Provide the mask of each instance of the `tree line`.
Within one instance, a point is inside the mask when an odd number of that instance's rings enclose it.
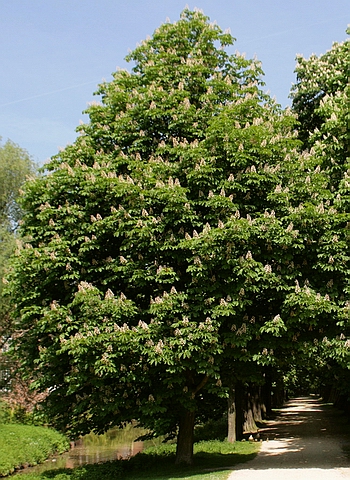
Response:
[[[242,435],[244,422],[250,425],[272,409],[271,390],[279,399],[284,379],[297,386],[299,368],[305,368],[311,376],[320,376],[326,388],[343,379],[337,390],[347,399],[349,354],[349,127],[347,69],[350,62],[347,42],[336,44],[325,55],[297,59],[297,80],[291,92],[292,108],[283,109],[264,91],[262,63],[228,51],[235,40],[201,12],[184,9],[178,22],[163,24],[127,57],[133,69],[114,72],[112,81],[101,84],[96,92],[100,99],[88,108],[89,122],[78,127],[76,141],[51,159],[41,174],[25,183],[20,201],[22,216],[16,249],[6,281],[13,305],[12,355],[19,360],[22,373],[45,398],[43,405],[53,424],[72,437],[137,420],[155,435],[177,436],[177,462],[192,462],[194,425],[229,411],[228,438],[233,441]]]

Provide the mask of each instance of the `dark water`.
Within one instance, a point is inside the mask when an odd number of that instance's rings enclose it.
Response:
[[[139,441],[135,442],[135,439],[146,433],[146,430],[129,425],[123,429],[115,428],[102,435],[89,434],[78,441],[74,447],[69,451],[63,454],[48,460],[42,464],[33,467],[29,467],[20,471],[19,474],[32,472],[39,473],[48,470],[62,468],[74,468],[78,466],[86,464],[97,463],[129,457],[135,455],[140,452],[145,448],[160,443],[161,440],[153,441]]]

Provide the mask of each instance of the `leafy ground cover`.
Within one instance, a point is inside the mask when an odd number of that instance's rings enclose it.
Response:
[[[28,425],[12,424],[0,424],[0,476],[5,476],[15,471],[15,469],[25,465],[35,465],[42,462],[54,453],[62,453],[69,448],[69,442],[63,435],[55,431],[45,427]]]
[[[64,469],[47,471],[40,474],[25,474],[21,475],[22,480],[115,480],[119,479],[128,480],[170,480],[174,479],[189,480],[223,480],[227,478],[231,468],[239,463],[245,462],[253,458],[260,448],[260,444],[248,442],[237,442],[233,444],[214,440],[196,443],[194,449],[194,464],[190,466],[183,466],[175,465],[175,445],[167,445],[163,444],[157,447],[153,447],[142,453],[130,459],[83,466],[72,470]]]

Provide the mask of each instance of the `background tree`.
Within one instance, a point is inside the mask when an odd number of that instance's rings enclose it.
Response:
[[[18,248],[13,266],[11,289],[16,300],[19,334],[14,348],[25,372],[35,379],[34,385],[42,392],[50,392],[44,403],[55,425],[74,436],[94,430],[100,432],[134,418],[157,434],[177,435],[177,462],[192,462],[193,431],[196,415],[204,419],[216,398],[225,398],[237,379],[251,382],[264,365],[275,364],[281,336],[287,329],[282,313],[284,297],[294,286],[299,270],[293,266],[293,255],[302,248],[303,239],[290,223],[289,192],[283,187],[294,172],[298,157],[294,115],[283,111],[261,91],[261,64],[238,55],[229,55],[225,50],[234,40],[200,12],[185,10],[177,23],[162,25],[153,35],[126,58],[134,63],[133,72],[117,71],[112,82],[100,85],[101,102],[88,108],[90,123],[79,127],[79,138],[48,163],[46,175],[27,183],[22,203],[25,214],[21,231],[24,241]]]
[[[314,343],[315,364],[319,358],[324,368],[323,379],[333,377],[333,383],[339,383],[336,379],[344,378],[349,365],[350,343],[348,339],[349,333],[349,267],[350,249],[349,224],[350,216],[349,193],[349,170],[350,166],[349,145],[349,87],[348,83],[350,59],[349,42],[335,43],[327,53],[318,57],[314,54],[308,59],[299,56],[296,69],[297,81],[292,91],[293,109],[297,114],[300,122],[299,130],[304,150],[299,160],[304,173],[290,188],[298,192],[299,202],[291,216],[295,226],[304,238],[305,246],[297,262],[304,265],[296,289],[286,303],[297,324],[301,318],[308,319],[310,340]],[[299,329],[294,333],[300,341],[304,335]],[[344,391],[347,380],[340,388]]]
[[[29,399],[31,396],[27,387],[23,386],[21,394],[16,396],[14,392],[10,392],[9,385],[13,368],[13,360],[2,353],[8,348],[6,344],[13,331],[13,322],[11,316],[12,307],[9,298],[4,296],[4,289],[5,285],[3,280],[9,265],[9,260],[15,249],[16,237],[16,233],[22,212],[17,201],[20,194],[19,190],[25,181],[27,176],[34,174],[36,168],[32,160],[27,152],[19,146],[9,140],[4,144],[0,146],[0,280],[0,390],[6,387],[5,391],[10,394],[12,399],[15,403],[23,399],[23,392]],[[4,393],[2,397],[4,400]]]
[[[4,144],[0,146],[0,246],[0,278],[3,279],[10,257],[14,250],[15,242],[15,233],[22,213],[17,201],[20,194],[19,190],[25,181],[27,177],[35,172],[35,165],[27,152],[19,146],[9,140]],[[10,317],[9,313],[10,309],[9,301],[3,297],[3,283],[1,280],[0,287],[0,330],[1,346],[6,340],[10,332]]]
[[[315,142],[315,138],[310,138],[310,134],[315,134],[325,122],[325,118],[330,117],[333,112],[336,117],[348,86],[348,79],[349,69],[348,65],[349,57],[349,46],[348,41],[340,43],[334,43],[331,49],[324,54],[318,56],[315,54],[311,55],[309,59],[305,59],[301,54],[297,56],[296,74],[297,80],[291,91],[291,95],[293,102],[293,108],[298,114],[300,123],[299,134],[304,142],[305,147],[312,147]],[[328,106],[326,110],[322,107],[326,102]],[[344,138],[346,130],[341,133],[341,137]],[[329,115],[325,114],[327,110]],[[332,140],[331,136],[328,141]],[[340,132],[337,132],[338,137]]]

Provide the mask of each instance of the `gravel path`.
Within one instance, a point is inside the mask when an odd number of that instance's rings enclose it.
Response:
[[[300,397],[287,402],[276,419],[268,423],[267,427],[261,430],[262,437],[269,438],[262,443],[262,447],[258,455],[251,461],[235,468],[227,480],[350,480],[350,425],[340,412],[312,397]]]

